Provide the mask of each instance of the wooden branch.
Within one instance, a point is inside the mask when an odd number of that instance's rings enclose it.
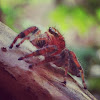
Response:
[[[39,60],[39,59],[35,57],[28,59],[24,61],[18,61],[18,58],[24,55],[29,53],[34,50],[33,46],[27,41],[18,48],[14,47],[13,49],[9,49],[9,47],[11,43],[17,34],[14,32],[9,28],[2,23],[0,22],[0,63],[0,100],[96,100],[96,99],[88,90],[84,90],[69,74],[67,78],[67,83],[65,87],[61,82],[63,81],[64,71],[65,70],[55,67],[54,67],[49,64],[42,64],[44,65],[34,67],[32,70],[28,68],[30,62],[32,61],[34,62]]]

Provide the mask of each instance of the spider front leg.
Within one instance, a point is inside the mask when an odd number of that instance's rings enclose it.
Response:
[[[44,55],[49,55],[57,51],[57,47],[54,45],[49,45],[51,46],[47,46],[43,48],[37,50],[32,53],[27,55],[23,57],[21,57],[17,60],[22,60],[29,57],[42,55],[46,56]]]
[[[35,34],[36,32],[37,34],[39,29],[35,26],[33,26],[25,30],[20,33],[19,34],[14,40],[10,46],[9,48],[12,49],[13,46],[19,38],[24,38],[30,34],[31,33]],[[17,47],[19,46],[18,44]]]
[[[18,47],[26,40],[29,40],[31,38],[29,37],[25,37],[20,43],[15,46]]]

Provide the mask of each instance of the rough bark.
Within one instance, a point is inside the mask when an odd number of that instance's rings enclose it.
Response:
[[[18,61],[18,58],[34,50],[33,46],[27,41],[18,48],[14,47],[13,49],[9,49],[9,45],[10,45],[14,38],[17,34],[14,32],[9,28],[7,26],[0,22],[0,100],[96,100],[94,96],[87,90],[84,90],[82,86],[80,86],[69,74],[67,77],[67,83],[65,87],[61,82],[63,81],[64,74],[64,70],[56,67],[54,67],[49,64],[42,64],[44,65],[34,67],[32,70],[28,68],[30,62],[32,61],[34,62],[39,60],[39,59],[35,57],[28,59],[24,61]],[[4,47],[6,48],[1,48]]]

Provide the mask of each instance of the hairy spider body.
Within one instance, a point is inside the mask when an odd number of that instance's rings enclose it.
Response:
[[[34,46],[38,49],[37,50],[23,57],[21,57],[17,60],[22,60],[28,57],[35,56],[43,55],[45,58],[44,60],[36,64],[33,64],[29,66],[30,68],[34,66],[35,65],[39,65],[39,64],[52,62],[54,64],[59,67],[64,67],[65,69],[65,73],[64,82],[62,83],[66,84],[66,77],[68,72],[69,72],[73,75],[77,76],[81,76],[80,75],[81,72],[82,82],[83,84],[85,89],[86,89],[86,85],[84,79],[84,75],[83,70],[76,57],[75,53],[69,50],[65,47],[65,43],[64,38],[60,33],[59,31],[52,27],[49,28],[48,31],[43,34],[41,34],[41,31],[35,26],[33,26],[23,31],[16,37],[12,43],[9,48],[11,49],[16,42],[18,38],[23,38],[23,39],[20,43],[15,46],[18,47],[26,40],[29,40],[32,44]],[[30,34],[31,33],[33,34]]]

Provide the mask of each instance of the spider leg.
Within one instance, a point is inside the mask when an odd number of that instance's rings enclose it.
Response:
[[[54,55],[56,56],[46,56],[44,60],[34,64],[29,65],[29,68],[31,68],[35,66],[40,65],[45,63],[52,62],[58,59],[59,59],[60,56],[58,55]]]
[[[68,72],[68,68],[70,67],[70,63],[69,54],[68,52],[69,50],[65,53],[68,55],[65,57],[69,57],[65,60],[65,66],[64,64],[65,71],[64,82],[61,83],[64,83],[66,86],[66,79]]]
[[[84,89],[88,89],[87,88],[84,78],[84,73],[82,67],[80,65],[79,70],[81,73],[82,81],[84,88]]]
[[[51,46],[47,46],[43,48],[39,49],[35,51],[30,54],[27,55],[23,57],[21,57],[17,60],[22,60],[29,57],[43,55],[48,55],[52,54],[57,51],[57,47],[54,45],[49,45]]]
[[[84,74],[84,72],[81,66],[78,61],[74,52],[70,51],[69,52],[71,61],[72,60],[73,60],[76,66],[79,70],[81,74],[82,82],[85,90],[86,88],[87,90],[87,87],[85,83]]]
[[[30,34],[31,33],[36,34],[34,33],[39,33],[36,31],[40,30],[35,26],[31,26],[33,27],[29,27],[29,28],[25,30],[20,33],[19,34],[14,40],[10,46],[9,48],[12,49],[13,46],[19,38],[23,38]]]
[[[29,40],[31,38],[29,37],[25,37],[21,42],[16,45],[16,47],[19,47],[25,40]]]
[[[60,83],[64,83],[66,86],[66,79],[68,71],[68,66],[65,67],[65,72],[64,81]]]

